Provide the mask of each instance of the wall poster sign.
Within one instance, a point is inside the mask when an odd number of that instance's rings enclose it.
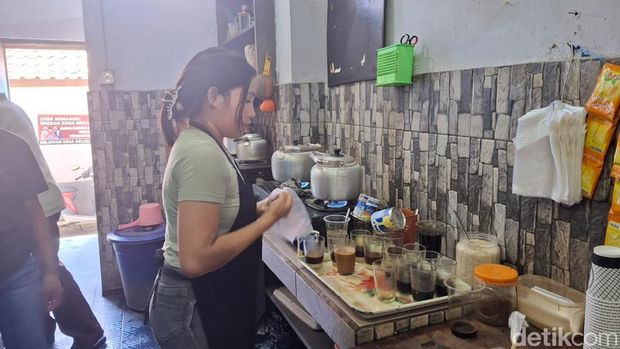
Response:
[[[90,138],[89,115],[60,115],[38,114],[38,121],[39,143],[42,145],[69,144],[90,144]]]

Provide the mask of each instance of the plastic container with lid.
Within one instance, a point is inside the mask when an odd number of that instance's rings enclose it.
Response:
[[[516,309],[517,301],[516,286],[518,278],[518,274],[516,270],[508,266],[497,264],[481,264],[474,269],[474,274],[480,289],[480,295],[475,304],[475,311],[480,321],[493,326],[506,326],[511,312]]]
[[[501,251],[499,246],[497,237],[495,236],[483,233],[469,233],[467,237],[463,238],[457,243],[456,250],[457,272],[458,277],[472,286],[476,285],[474,277],[474,269],[481,264],[496,264],[500,262],[501,256]]]
[[[554,328],[561,329],[565,333],[582,333],[584,323],[585,305],[585,294],[561,284],[551,279],[536,275],[524,275],[519,277],[517,286],[518,304],[518,310],[526,315],[528,322],[537,327],[542,329],[547,328]]]

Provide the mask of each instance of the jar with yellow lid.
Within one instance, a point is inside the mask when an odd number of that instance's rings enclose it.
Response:
[[[480,321],[493,326],[506,326],[510,315],[512,311],[516,310],[517,301],[516,286],[518,278],[518,272],[514,269],[505,265],[495,264],[481,264],[474,269],[474,274],[478,283],[479,291],[479,296],[474,306],[477,315]]]

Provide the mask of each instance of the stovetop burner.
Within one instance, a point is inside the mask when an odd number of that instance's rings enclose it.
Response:
[[[312,198],[304,200],[305,204],[309,207],[316,210],[326,212],[339,212],[353,205],[353,203],[349,201],[326,201],[318,199]]]

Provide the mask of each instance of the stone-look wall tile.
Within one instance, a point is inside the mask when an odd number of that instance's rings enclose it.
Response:
[[[422,315],[410,318],[410,327],[412,330],[415,329],[427,326],[429,325],[429,314],[424,314],[426,315]]]
[[[375,340],[378,340],[386,338],[394,335],[395,333],[395,326],[394,322],[389,322],[387,323],[380,324],[374,326],[375,332]]]
[[[593,201],[587,200],[570,208],[553,204],[549,201],[512,195],[512,180],[515,148],[512,140],[516,135],[517,120],[530,110],[541,107],[560,97],[561,92],[576,105],[583,105],[591,92],[601,66],[597,61],[574,61],[569,70],[567,63],[535,63],[496,68],[492,67],[416,76],[414,85],[397,88],[376,88],[373,82],[356,83],[330,88],[322,84],[296,84],[279,88],[279,111],[275,120],[259,116],[261,128],[275,144],[292,141],[296,137],[317,139],[331,148],[339,145],[366,167],[365,188],[368,193],[395,205],[411,206],[420,210],[420,219],[435,218],[446,220],[452,227],[457,225],[457,215],[469,228],[497,234],[501,239],[503,258],[526,272],[534,272],[554,278],[582,290],[585,286],[591,248],[603,240],[609,201],[610,183],[607,165]],[[104,173],[113,180],[114,172]],[[315,89],[319,91],[317,103]]]
[[[553,243],[552,244],[551,258],[552,264],[564,270],[569,270],[569,250],[570,228],[570,223],[561,221],[557,220],[559,221],[555,221],[552,230],[552,235],[551,239]]]
[[[112,246],[106,239],[106,234],[119,224],[133,221],[137,217],[140,204],[148,202],[161,202],[161,185],[166,162],[166,153],[164,140],[159,127],[159,117],[160,103],[163,91],[132,92],[106,91],[89,93],[89,111],[92,129],[91,140],[93,151],[93,167],[95,174],[95,185],[102,283],[102,288],[104,293],[121,288],[121,283]]]
[[[560,98],[560,71],[561,63],[552,62],[550,63],[545,63],[543,70],[543,77],[542,100],[542,105],[547,105],[556,100]]]
[[[374,328],[371,326],[367,327],[364,327],[357,331],[356,336],[356,344],[359,345],[372,342],[374,339]]]
[[[399,334],[401,333],[408,332],[410,329],[410,319],[408,318],[404,318],[406,319],[397,320],[395,323],[395,332]]]
[[[429,316],[429,324],[431,325],[440,323],[444,321],[445,320],[444,311],[437,311],[439,312],[430,313]]]
[[[569,260],[570,282],[571,287],[583,292],[586,288],[587,284],[589,265],[589,252],[587,243],[581,240],[571,238],[569,244],[569,252],[570,256]]]

